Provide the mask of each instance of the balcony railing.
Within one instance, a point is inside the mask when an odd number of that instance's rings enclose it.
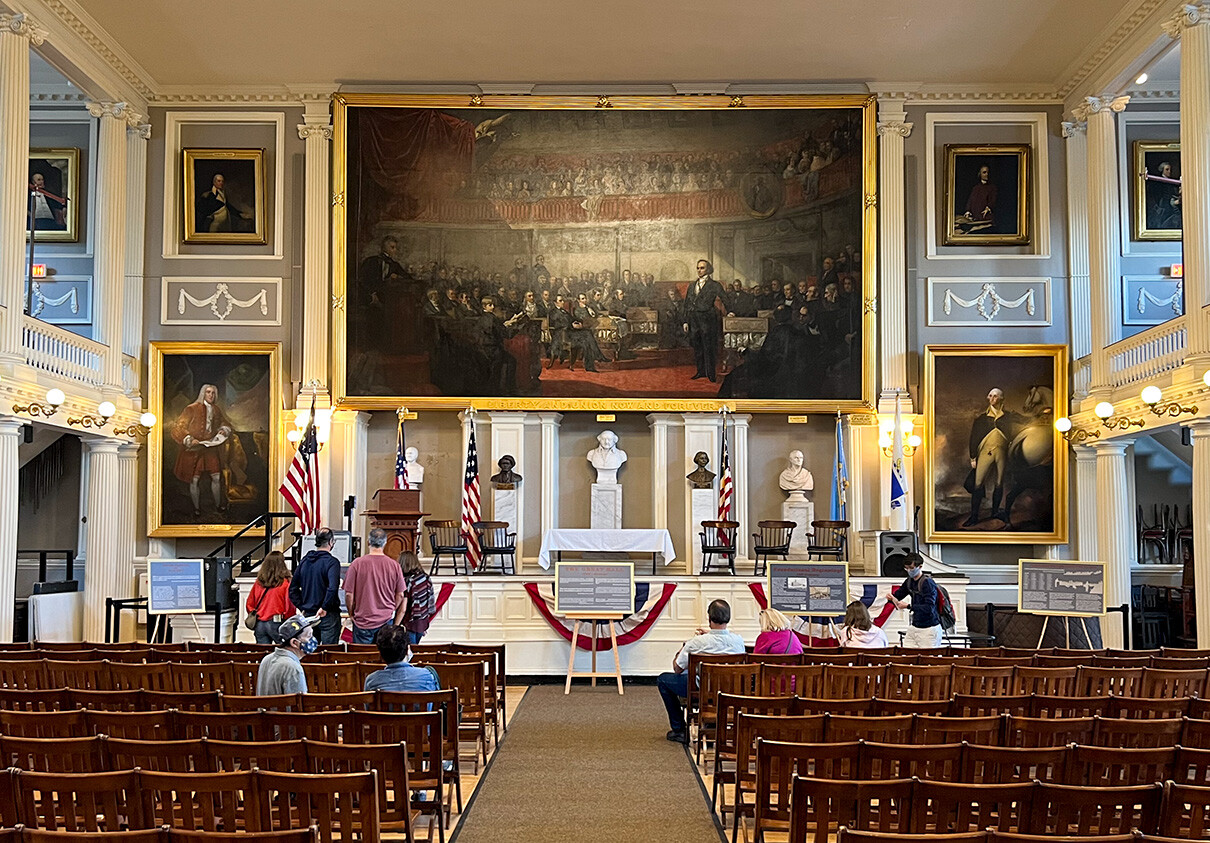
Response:
[[[102,383],[102,358],[107,349],[104,345],[32,317],[24,316],[22,342],[27,364],[43,371],[92,387],[99,387]]]
[[[1187,345],[1186,316],[1181,316],[1129,338],[1110,345],[1105,351],[1109,356],[1109,382],[1115,388],[1128,386],[1150,380],[1159,375],[1180,368],[1185,358]]]
[[[1073,365],[1072,382],[1073,394],[1078,398],[1083,398],[1087,396],[1089,390],[1091,379],[1091,356],[1086,356],[1076,360]]]

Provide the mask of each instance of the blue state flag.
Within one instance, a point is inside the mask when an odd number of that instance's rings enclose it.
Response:
[[[836,521],[846,521],[848,479],[847,466],[843,438],[843,418],[838,414],[836,424],[836,443],[830,519]]]

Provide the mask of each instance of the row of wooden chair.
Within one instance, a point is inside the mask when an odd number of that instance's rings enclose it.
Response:
[[[186,711],[223,712],[271,710],[315,712],[319,711],[357,709],[372,711],[416,710],[407,703],[414,698],[431,701],[431,692],[364,691],[345,693],[320,693],[265,695],[261,696],[228,694],[218,691],[187,692],[134,690],[126,691],[98,691],[64,688],[52,690],[16,690],[0,689],[0,710],[23,711],[68,711],[83,708],[107,711],[152,711],[174,709]],[[458,692],[456,687],[440,692],[456,699]]]
[[[18,826],[14,828],[0,829],[0,843],[244,843],[247,839],[247,833],[199,831],[163,827],[149,830],[108,832],[84,832],[46,831]],[[320,839],[318,828],[313,826],[307,829],[261,832],[257,834],[257,843],[317,843]]]
[[[965,834],[921,835],[858,831],[842,827],[838,830],[837,843],[863,843],[870,840],[879,843],[925,843],[930,840],[939,843],[1185,843],[1185,839],[1137,832],[1119,835],[1082,835],[1076,836],[1036,835],[997,831],[993,829],[983,832],[973,832]]]

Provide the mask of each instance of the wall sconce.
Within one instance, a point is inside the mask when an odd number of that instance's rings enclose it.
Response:
[[[1100,431],[1096,430],[1091,431],[1079,428],[1074,428],[1070,419],[1066,417],[1061,417],[1055,420],[1054,425],[1055,429],[1059,431],[1065,440],[1073,444],[1081,444],[1089,439],[1100,437]]]
[[[1095,406],[1094,414],[1102,420],[1103,426],[1109,429],[1127,430],[1131,427],[1143,427],[1145,422],[1141,419],[1132,419],[1114,416],[1114,407],[1110,402],[1102,401]]]
[[[66,420],[70,426],[81,426],[85,428],[95,427],[99,429],[108,423],[109,419],[113,417],[116,413],[116,407],[112,402],[106,401],[98,403],[97,410],[97,415],[86,414],[79,417],[70,417]]]
[[[331,410],[325,409],[316,409],[314,420],[317,444],[321,450],[330,438],[331,428]],[[305,432],[310,416],[310,409],[298,409],[295,414],[293,429],[286,432],[287,441],[296,446],[301,440]]]
[[[57,388],[53,388],[47,391],[45,398],[45,404],[35,402],[25,405],[12,404],[12,410],[16,413],[26,413],[34,417],[42,416],[48,418],[54,415],[65,400],[65,395],[63,391]]]
[[[138,423],[132,424],[125,427],[120,427],[115,424],[112,432],[116,435],[124,435],[133,438],[137,436],[144,436],[148,435],[157,422],[157,417],[152,412],[146,412],[140,415]]]
[[[914,423],[909,419],[901,419],[901,432],[903,439],[903,456],[908,457],[913,455],[915,451],[922,443],[921,437],[913,433]],[[879,446],[885,456],[892,457],[894,453],[894,420],[890,418],[883,418],[880,422]]]
[[[1150,408],[1153,413],[1159,416],[1166,415],[1176,417],[1185,414],[1195,414],[1199,411],[1196,405],[1185,407],[1176,402],[1169,402],[1161,403],[1162,393],[1160,388],[1152,385],[1144,388],[1141,394],[1141,398]]]

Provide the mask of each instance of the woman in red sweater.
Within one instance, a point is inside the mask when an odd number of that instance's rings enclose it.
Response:
[[[275,644],[279,625],[297,612],[288,595],[290,572],[286,565],[283,553],[279,551],[272,551],[263,559],[257,579],[246,601],[246,612],[256,612],[258,620],[254,630],[255,641],[259,644]]]

